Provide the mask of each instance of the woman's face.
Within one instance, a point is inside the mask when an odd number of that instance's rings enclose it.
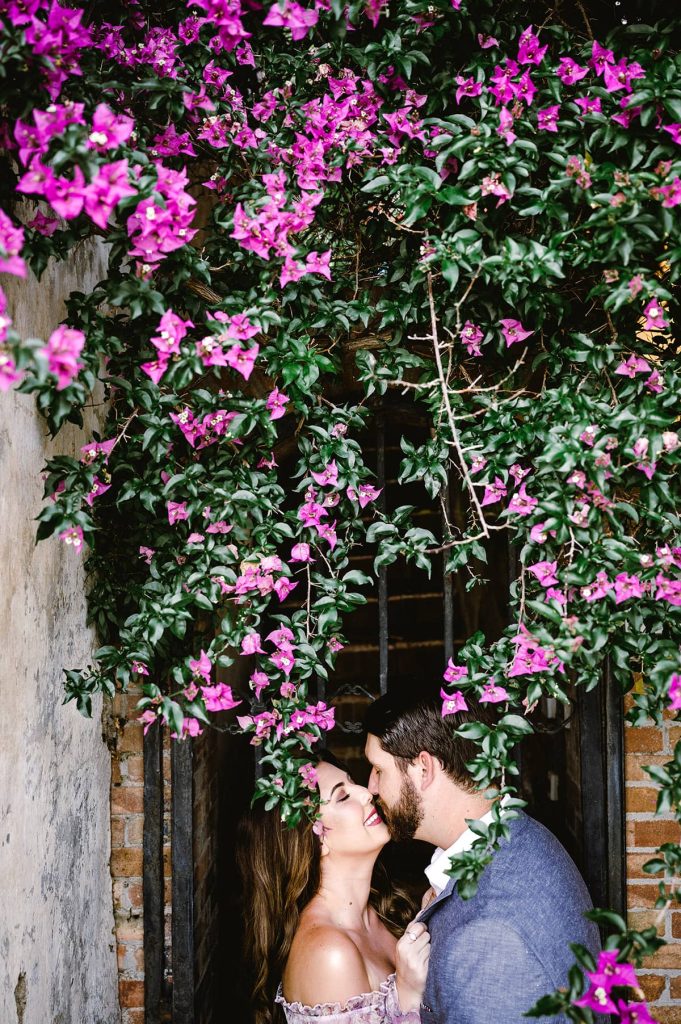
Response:
[[[324,828],[324,844],[327,852],[350,854],[363,853],[380,850],[391,838],[387,827],[373,805],[373,798],[366,787],[355,784],[345,771],[326,762],[320,762],[317,767],[318,784],[321,798],[321,821]]]

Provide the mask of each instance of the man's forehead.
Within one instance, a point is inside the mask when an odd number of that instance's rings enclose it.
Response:
[[[379,738],[370,733],[367,736],[365,747],[365,754],[368,759],[374,762],[384,760],[390,756],[384,749]]]

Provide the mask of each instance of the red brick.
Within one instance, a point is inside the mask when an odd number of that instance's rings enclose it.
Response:
[[[653,1005],[652,1010],[653,1019],[660,1024],[681,1024],[681,1003],[675,1006]]]
[[[111,819],[111,842],[112,848],[120,847],[125,845],[125,831],[126,821],[125,817],[117,815],[113,815]]]
[[[654,753],[660,753],[663,749],[663,734],[661,729],[656,727],[635,726],[630,726],[625,729],[624,738],[625,751],[629,753],[645,752]]]
[[[122,1019],[121,1017],[122,1024],[145,1024],[144,1019],[144,1010],[141,1008],[136,1008],[132,1009],[124,1009],[122,1012]]]
[[[627,786],[625,792],[626,809],[627,813],[635,813],[639,812],[648,813],[655,813],[657,802],[658,790],[651,787],[639,787]]]
[[[131,1008],[143,1007],[144,1003],[144,982],[140,980],[124,979],[119,979],[119,992],[121,1007]]]
[[[681,828],[676,821],[654,820],[650,821],[634,821],[634,847],[656,847],[665,842],[678,843],[681,838]]]
[[[144,820],[142,815],[136,815],[128,818],[125,827],[125,844],[130,847],[141,846],[143,841],[143,822]]]
[[[643,771],[643,765],[650,765],[663,766],[670,758],[665,755],[658,755],[654,756],[649,754],[633,753],[625,754],[625,776],[628,781],[642,781],[650,783],[651,780],[649,775]]]
[[[126,723],[119,740],[118,749],[122,752],[129,752],[138,753],[142,751],[143,747],[143,731],[142,724],[135,721]],[[645,747],[636,747],[635,750],[646,750],[651,748]]]
[[[664,920],[658,922],[659,911],[652,909],[650,910],[629,910],[627,914],[627,921],[630,928],[638,930],[642,930],[654,926],[659,934],[664,934],[665,926]]]
[[[681,725],[675,725],[669,727],[668,735],[672,751],[678,741],[681,740]]]
[[[650,974],[650,975],[643,974],[638,975],[639,984],[645,995],[646,1001],[653,1002],[659,999],[664,990],[666,981],[665,975]]]
[[[675,938],[681,938],[681,911],[670,911],[672,936]]]
[[[670,977],[670,994],[672,999],[681,999],[681,976]]]
[[[658,971],[668,969],[678,970],[681,969],[681,943],[671,943],[662,947],[651,957],[645,959],[644,963],[644,967]]]
[[[143,782],[144,761],[142,756],[136,755],[131,755],[126,758],[125,764],[126,766],[126,776],[130,782]]]
[[[111,793],[111,814],[118,814],[143,813],[143,786],[113,786]]]
[[[627,886],[627,906],[630,908],[653,908],[659,895],[659,891],[656,884],[632,884]]]
[[[116,929],[117,937],[120,942],[142,942],[144,937],[143,922],[141,917],[127,917],[123,919],[116,922]]]
[[[122,849],[112,850],[111,857],[111,870],[112,874],[115,878],[128,877],[142,877],[143,856],[141,847],[133,849]]]
[[[626,874],[628,879],[644,879],[656,882],[662,879],[663,875],[651,875],[643,872],[642,868],[644,864],[652,859],[653,853],[628,853],[626,860]]]

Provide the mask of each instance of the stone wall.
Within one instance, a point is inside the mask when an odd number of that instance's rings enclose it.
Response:
[[[35,545],[35,518],[42,504],[41,467],[52,454],[77,454],[98,420],[93,410],[83,431],[68,427],[51,443],[32,397],[9,393],[0,395],[0,633],[0,889],[2,893],[0,923],[0,1020],[5,1024],[120,1024],[110,874],[110,760],[99,720],[102,702],[96,701],[92,722],[81,717],[73,704],[63,707],[62,668],[84,666],[91,658],[95,637],[86,626],[85,583],[82,558],[55,538]],[[103,252],[83,246],[67,264],[47,271],[41,282],[2,278],[15,324],[23,336],[47,337],[64,315],[62,300],[72,288],[88,289],[104,274]]]

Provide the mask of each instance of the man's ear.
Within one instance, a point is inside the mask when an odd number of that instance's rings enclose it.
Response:
[[[415,760],[414,764],[416,776],[415,783],[418,789],[423,790],[427,789],[433,784],[441,770],[441,765],[438,759],[426,751],[421,751]]]

